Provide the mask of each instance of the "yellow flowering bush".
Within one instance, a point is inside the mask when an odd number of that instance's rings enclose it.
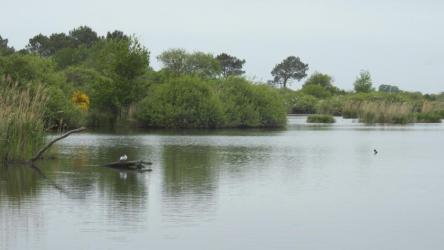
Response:
[[[73,94],[71,99],[73,103],[79,106],[81,110],[86,111],[88,111],[90,102],[89,97],[87,94],[81,91],[75,91]]]

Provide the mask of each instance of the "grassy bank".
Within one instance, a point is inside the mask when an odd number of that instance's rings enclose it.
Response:
[[[360,122],[372,124],[373,123],[401,124],[414,123],[440,123],[444,116],[444,98],[442,94],[433,96],[416,93],[407,92],[391,93],[374,92],[364,93],[352,93],[354,92],[342,93],[326,98],[317,98],[313,96],[305,94],[301,91],[296,91],[286,90],[281,92],[281,96],[286,100],[287,110],[290,113],[307,114],[326,114],[351,118],[359,119]]]
[[[44,141],[44,124],[43,119],[45,106],[48,100],[42,87],[37,87],[32,89],[26,88],[21,88],[17,85],[13,85],[0,80],[0,160],[4,161],[22,159],[28,159]]]
[[[366,123],[387,123],[440,122],[444,115],[444,94],[426,94],[403,91],[395,85],[382,84],[376,90],[368,71],[361,71],[353,84],[354,91],[343,90],[334,85],[334,77],[320,72],[307,73],[309,66],[298,57],[291,55],[271,69],[272,80],[265,82],[256,82],[246,77],[244,68],[245,60],[225,53],[217,55],[199,51],[191,52],[179,48],[166,50],[156,57],[161,67],[157,71],[150,66],[151,54],[135,37],[119,31],[109,32],[105,35],[99,35],[88,26],[80,26],[66,33],[54,33],[48,36],[39,34],[31,38],[25,48],[17,51],[4,40],[0,49],[0,76],[12,82],[25,83],[33,89],[43,82],[48,99],[44,112],[44,126],[56,130],[83,126],[92,127],[130,127],[137,126],[163,128],[236,128],[281,127],[286,125],[286,114],[322,114],[355,118]],[[22,118],[9,118],[3,122],[4,131],[25,125],[5,125]],[[297,92],[285,87],[290,84],[299,84]],[[15,116],[5,108],[3,116]]]

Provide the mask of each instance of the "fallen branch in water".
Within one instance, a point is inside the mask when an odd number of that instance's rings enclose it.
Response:
[[[151,165],[152,163],[139,160],[140,161],[120,161],[108,163],[103,165],[103,166],[115,168],[127,169],[131,170],[132,169],[143,169],[144,167],[144,165]]]
[[[77,129],[71,130],[56,138],[51,141],[38,152],[38,153],[29,161],[34,162],[41,158],[42,154],[47,150],[56,142],[65,138],[74,133],[77,133],[86,130],[85,126]]]

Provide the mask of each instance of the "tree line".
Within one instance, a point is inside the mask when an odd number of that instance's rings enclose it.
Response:
[[[203,52],[190,52],[183,49],[168,49],[156,57],[162,66],[160,70],[155,70],[150,66],[150,51],[140,43],[136,37],[117,30],[108,32],[102,36],[87,26],[81,26],[64,33],[55,33],[48,35],[38,34],[31,38],[25,48],[18,50],[9,45],[9,40],[0,36],[0,84],[7,85],[13,83],[19,88],[28,88],[38,85],[44,85],[49,100],[45,107],[45,122],[47,127],[77,126],[86,124],[90,126],[104,126],[124,121],[150,127],[276,127],[285,126],[285,113],[325,113],[327,105],[330,111],[344,106],[344,101],[338,102],[332,100],[351,98],[355,96],[364,96],[370,100],[375,94],[390,99],[392,95],[407,96],[409,101],[419,96],[421,100],[443,100],[442,95],[426,95],[404,92],[394,85],[382,84],[376,91],[369,71],[361,71],[353,84],[354,91],[344,91],[335,86],[332,76],[319,72],[308,75],[309,65],[296,56],[289,56],[274,66],[271,72],[272,79],[266,83],[260,83],[249,81],[244,77],[246,60],[226,53],[215,55]],[[288,88],[292,83],[306,79],[299,90],[292,90]]]
[[[162,127],[210,127],[278,127],[285,126],[286,108],[277,96],[279,92],[263,84],[256,84],[243,78],[245,60],[223,53],[217,55],[201,52],[189,52],[182,49],[172,49],[165,51],[157,57],[163,68],[155,71],[150,65],[150,52],[133,36],[117,30],[100,36],[88,26],[82,26],[65,33],[55,33],[48,36],[39,34],[31,38],[25,48],[17,50],[10,46],[7,39],[0,37],[0,84],[5,86],[14,84],[18,88],[32,88],[32,86],[43,85],[48,96],[48,102],[45,106],[45,121],[48,127],[73,127],[86,124],[90,126],[105,126],[118,123],[133,122],[139,126]]]

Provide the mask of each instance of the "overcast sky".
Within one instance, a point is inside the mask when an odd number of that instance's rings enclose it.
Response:
[[[29,1],[21,0],[0,0],[0,35],[9,39],[11,45],[19,49],[26,45],[29,38],[39,33],[47,35],[57,32],[66,32],[81,25],[88,25],[103,36],[107,31],[118,29],[130,34],[135,34],[151,52],[151,65],[158,69],[157,55],[168,48],[184,48],[191,51],[199,50],[216,54],[226,52],[246,60],[247,76],[259,80],[271,79],[270,72],[275,65],[289,55],[299,56],[302,61],[309,64],[310,72],[318,71],[332,75],[340,88],[350,89],[360,70],[370,70],[376,86],[383,84],[394,84],[405,90],[419,90],[425,92],[444,92],[444,0],[374,0],[370,1],[348,0],[222,0],[190,0],[186,1],[172,0],[78,0],[74,1],[50,0]],[[302,83],[295,82],[292,87],[299,88]]]

